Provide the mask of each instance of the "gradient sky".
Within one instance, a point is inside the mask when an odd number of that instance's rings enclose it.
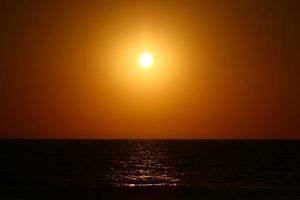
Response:
[[[300,138],[300,102],[299,29],[300,15],[298,1],[276,0],[181,1],[177,0],[145,1],[66,1],[2,0],[0,4],[1,43],[0,66],[0,137],[5,138],[228,138]],[[145,50],[150,51],[156,60],[152,70],[144,71],[138,70],[137,55]]]

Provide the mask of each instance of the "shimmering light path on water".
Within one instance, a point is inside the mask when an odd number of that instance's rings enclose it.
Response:
[[[131,187],[140,186],[178,186],[183,183],[184,173],[176,170],[175,164],[170,153],[165,147],[156,142],[148,142],[146,143],[135,141],[129,143],[120,150],[120,154],[112,160],[112,165],[108,174],[108,177],[111,181],[113,186],[127,186]]]

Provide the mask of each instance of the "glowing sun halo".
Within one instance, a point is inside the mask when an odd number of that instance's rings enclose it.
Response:
[[[140,55],[139,59],[139,63],[141,67],[147,69],[145,68],[150,68],[153,64],[153,56],[149,53],[144,53]]]

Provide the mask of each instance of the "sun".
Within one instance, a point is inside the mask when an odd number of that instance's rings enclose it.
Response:
[[[145,69],[150,68],[153,64],[154,60],[153,62],[153,56],[149,53],[142,53],[139,58],[139,63],[141,67]]]

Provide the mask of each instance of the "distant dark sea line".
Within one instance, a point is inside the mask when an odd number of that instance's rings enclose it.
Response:
[[[300,161],[299,157],[300,147],[300,140],[89,140],[68,139],[58,140],[45,140],[1,139],[0,144],[0,158],[1,162],[0,169],[0,198],[12,199],[35,198],[76,199],[89,197],[93,199],[106,198],[125,199],[156,198],[173,199],[177,198],[216,199],[300,199]]]

